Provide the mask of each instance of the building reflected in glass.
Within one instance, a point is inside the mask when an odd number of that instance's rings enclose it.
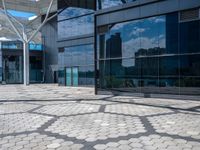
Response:
[[[76,0],[72,1],[68,0],[66,4],[62,1],[58,1],[59,12],[58,19],[58,39],[60,43],[65,43],[60,46],[58,45],[59,52],[58,57],[58,64],[59,70],[58,79],[60,85],[71,86],[83,86],[94,85],[94,27],[94,12],[96,8],[96,1],[86,0],[82,1]]]
[[[198,90],[200,86],[200,71],[196,68],[200,68],[200,21],[196,20],[187,22],[179,22],[178,17],[178,13],[173,13],[165,15],[153,17],[137,20],[107,25],[107,31],[103,33],[99,33],[98,41],[99,59],[98,57],[99,74],[98,89],[104,89],[143,93],[160,93],[183,94],[200,94]]]
[[[199,60],[200,56],[200,20],[199,9],[191,5],[187,8],[178,8],[184,5],[180,4],[164,11],[160,9],[168,5],[174,5],[170,0],[166,2],[162,1],[134,0],[66,0],[65,2],[58,0],[58,11],[59,13],[57,21],[58,28],[59,74],[59,83],[62,85],[72,86],[85,85],[95,85],[96,92],[106,91],[138,93],[163,94],[183,94],[200,95],[200,68],[200,64]]]
[[[0,52],[0,82],[3,82],[7,84],[19,84],[23,83],[23,43],[20,41],[11,41],[5,42],[5,41],[1,43]],[[29,44],[30,56],[30,82],[33,83],[39,83],[43,81],[43,45],[39,44]]]

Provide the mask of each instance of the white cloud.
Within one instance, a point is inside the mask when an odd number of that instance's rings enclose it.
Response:
[[[103,6],[104,8],[108,8],[114,6],[116,6],[122,4],[121,0],[102,0]]]
[[[155,21],[155,23],[165,22],[165,19],[163,18],[156,18]]]
[[[81,17],[77,19],[72,19],[67,21],[61,22],[59,24],[58,32],[59,38],[63,38],[75,36],[80,35],[93,33],[94,29],[93,16],[89,16],[91,17]]]
[[[68,8],[63,11],[58,15],[58,19],[61,20],[68,18],[75,17],[75,16],[79,16],[89,13],[93,12],[93,10],[81,8],[70,7]]]
[[[165,22],[165,18],[163,17],[152,17],[147,19],[148,21],[156,23]]]
[[[123,43],[122,57],[134,57],[135,55],[135,51],[136,53],[139,49],[144,48],[142,49],[147,49],[156,47],[160,46],[158,47],[165,47],[165,38],[160,39],[159,44],[158,46],[158,40],[156,38],[140,37],[142,38],[138,38],[132,39],[128,41]],[[133,60],[124,60],[126,61],[122,61],[122,65],[126,67],[129,67],[134,65]]]
[[[157,42],[158,43],[155,38],[151,38],[151,39],[147,37],[140,37],[142,38],[138,38],[132,39],[128,41],[123,43],[123,54],[124,56],[122,57],[127,57],[134,56],[134,52],[135,52],[141,48],[147,49],[149,48],[158,47],[158,46]]]
[[[166,47],[166,40],[164,35],[162,34],[160,35],[159,36],[159,47],[164,48]]]
[[[36,14],[35,16],[32,16],[27,19],[30,21],[31,21],[37,18]]]
[[[143,28],[134,27],[133,31],[129,34],[132,35],[139,35],[141,33],[145,32],[146,30],[147,29]]]
[[[126,22],[115,24],[112,29],[113,30],[119,30],[124,28],[125,29],[127,28],[126,24],[127,25],[135,26],[133,25],[138,26],[137,22],[138,24],[140,21],[141,20],[136,20],[132,22]]]
[[[0,37],[0,41],[10,41],[12,40],[5,37]]]

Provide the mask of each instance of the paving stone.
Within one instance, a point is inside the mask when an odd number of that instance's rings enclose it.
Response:
[[[200,142],[193,142],[182,139],[175,139],[169,138],[165,136],[162,137],[162,136],[155,134],[154,134],[147,136],[143,136],[139,138],[131,138],[128,140],[120,140],[117,142],[110,142],[105,145],[99,145],[102,146],[104,148],[103,146],[107,146],[107,149],[120,149],[124,150],[128,149],[135,150],[170,150],[177,149],[175,150],[191,149],[195,147],[200,147]],[[160,141],[161,138],[164,141]]]
[[[109,147],[117,147],[121,144],[113,142],[111,142],[107,143],[109,144],[105,144]]]
[[[41,134],[37,133],[35,134],[34,135],[34,139],[29,139],[25,140],[23,139],[29,138],[30,135],[28,135],[25,137],[21,137],[21,141],[20,141],[16,143],[12,141],[10,141],[6,143],[2,142],[0,145],[0,149],[2,150],[3,149],[11,150],[10,149],[16,150],[20,149],[33,150],[41,150],[63,148],[64,150],[67,146],[68,147],[73,150],[79,150],[84,146],[81,144],[74,144],[73,142],[64,140],[62,139],[55,139],[55,137],[42,136]],[[21,136],[19,135],[17,136],[13,136],[12,140],[18,139]],[[5,138],[0,138],[0,141],[5,141],[6,138],[9,138],[7,137],[3,137]]]
[[[26,112],[33,109],[39,107],[36,105],[29,104],[19,103],[6,103],[2,105],[0,105],[0,114],[14,113],[25,112]]]
[[[99,145],[95,145],[94,148],[97,150],[103,150],[107,148],[107,146],[102,144],[97,144]]]
[[[60,147],[60,144],[58,143],[53,143],[48,145],[47,144],[47,148],[54,149]]]
[[[37,124],[37,126],[41,126],[46,122],[52,118],[52,117],[45,116],[33,114],[25,113],[21,113],[23,114],[14,114],[4,115],[0,115],[0,133],[3,134],[14,133],[28,131],[32,131],[37,129],[39,127],[35,127],[32,125]]]
[[[115,104],[111,105],[107,105],[105,109],[105,112],[110,112],[119,114],[123,114],[134,115],[141,116],[150,115],[166,113],[172,112],[171,110],[163,108],[158,108],[147,106],[142,106],[131,104]]]
[[[67,115],[80,114],[87,113],[98,112],[100,107],[100,105],[84,104],[71,103],[67,104],[61,104],[49,105],[45,106],[40,109],[39,109],[34,112],[41,113],[52,115],[60,116]]]
[[[0,86],[0,90],[1,100],[24,100],[24,102],[0,102],[0,150],[45,150],[49,149],[64,150],[91,150],[95,149],[116,150],[174,150],[199,150],[200,144],[200,112],[167,109],[158,106],[167,106],[186,109],[194,107],[200,106],[200,101],[164,99],[157,99],[151,98],[147,99],[131,97],[119,96],[93,95],[94,89],[85,87],[79,87],[75,88],[67,87],[59,87],[55,85],[36,84],[26,87],[19,85]],[[127,103],[118,103],[121,102],[131,102],[129,101],[138,103],[138,105]],[[26,102],[26,100],[34,100],[49,100],[47,101],[32,101]],[[144,106],[147,104],[154,105],[158,107]],[[108,100],[102,99],[110,97]],[[76,101],[81,99],[81,101]],[[117,100],[118,102],[113,102]]]
[[[152,125],[156,130],[159,133],[167,133],[173,135],[177,135],[185,137],[190,137],[196,135],[194,136],[198,139],[200,139],[200,125],[199,127],[200,121],[200,115],[185,114],[179,113],[178,114],[164,115],[160,116],[148,117],[148,119]],[[175,125],[170,123],[173,122],[175,123]],[[168,124],[167,126],[165,125]]]
[[[122,136],[127,136],[130,132],[134,131],[136,135],[138,133],[142,133],[146,132],[146,131],[143,125],[138,117],[125,116],[121,115],[114,114],[100,113],[97,113],[93,114],[80,115],[65,117],[61,117],[47,129],[45,130],[53,133],[57,133],[61,135],[66,135],[69,137],[75,137],[78,139],[84,139],[82,140],[93,138],[95,134],[95,139],[98,140],[104,140],[110,138],[114,138]],[[120,124],[118,123],[127,124],[122,129],[116,124]],[[74,134],[75,131],[78,134]],[[98,121],[95,120],[100,120]],[[139,128],[140,130],[137,129]],[[115,134],[112,133],[114,132]]]

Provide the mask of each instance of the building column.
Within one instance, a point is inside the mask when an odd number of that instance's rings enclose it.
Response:
[[[23,56],[24,62],[23,60],[24,64],[23,67],[23,71],[24,77],[23,75],[24,81],[24,85],[29,85],[29,79],[30,81],[29,76],[29,46],[28,42],[23,42]]]

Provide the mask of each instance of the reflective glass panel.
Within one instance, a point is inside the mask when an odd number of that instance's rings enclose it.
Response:
[[[69,7],[67,8],[61,12],[58,16],[58,21],[71,18],[84,15],[87,14],[95,12],[93,11],[95,10],[81,8]]]
[[[186,55],[184,56],[180,56],[180,89],[180,93],[183,94],[200,95],[200,61],[200,55]]]
[[[77,67],[73,67],[72,69],[73,75],[73,86],[78,86],[78,68]]]
[[[132,90],[140,92],[139,91],[139,85],[140,87],[139,78],[140,64],[134,59],[123,59],[125,60],[119,59],[115,59],[111,60],[101,60],[99,66],[100,73],[99,75],[100,87],[104,89],[109,88],[115,89],[117,88],[123,90],[134,91]]]
[[[100,55],[98,66],[99,80],[99,87],[102,89],[112,89],[123,91],[135,91],[135,92],[164,94],[168,93],[175,94],[183,94],[200,95],[200,21],[196,20],[185,22],[179,22],[178,13],[173,13],[163,16],[159,16],[126,22],[107,25],[102,30],[97,38],[98,47],[97,50],[99,57]]]
[[[178,33],[179,35],[179,28],[178,17],[178,13],[174,13],[166,15],[166,30],[165,28],[166,32],[166,48],[164,52],[164,54],[178,54],[179,43],[178,39],[179,41]]]
[[[86,81],[87,85],[94,85],[94,65],[90,65],[92,66],[87,66],[86,69]]]
[[[86,68],[84,67],[79,67],[79,71],[78,69],[79,73],[78,71],[79,77],[79,85],[86,85],[87,83],[86,72]]]
[[[97,5],[99,9],[103,9],[116,6],[124,4],[130,2],[137,1],[135,0],[96,0],[102,3],[99,4],[98,2]]]
[[[58,23],[58,39],[70,38],[71,37],[84,35],[88,34],[92,34],[94,31],[94,16],[92,15],[88,15],[86,16],[80,17],[67,20],[59,22]]]
[[[200,53],[200,21],[198,20],[199,21],[195,21],[180,23],[180,52],[181,54],[188,53]]]
[[[65,69],[63,68],[59,68],[58,75],[58,83],[61,85],[65,85],[66,84],[65,81]]]
[[[72,84],[72,75],[71,68],[66,68],[66,86],[71,86]]]

